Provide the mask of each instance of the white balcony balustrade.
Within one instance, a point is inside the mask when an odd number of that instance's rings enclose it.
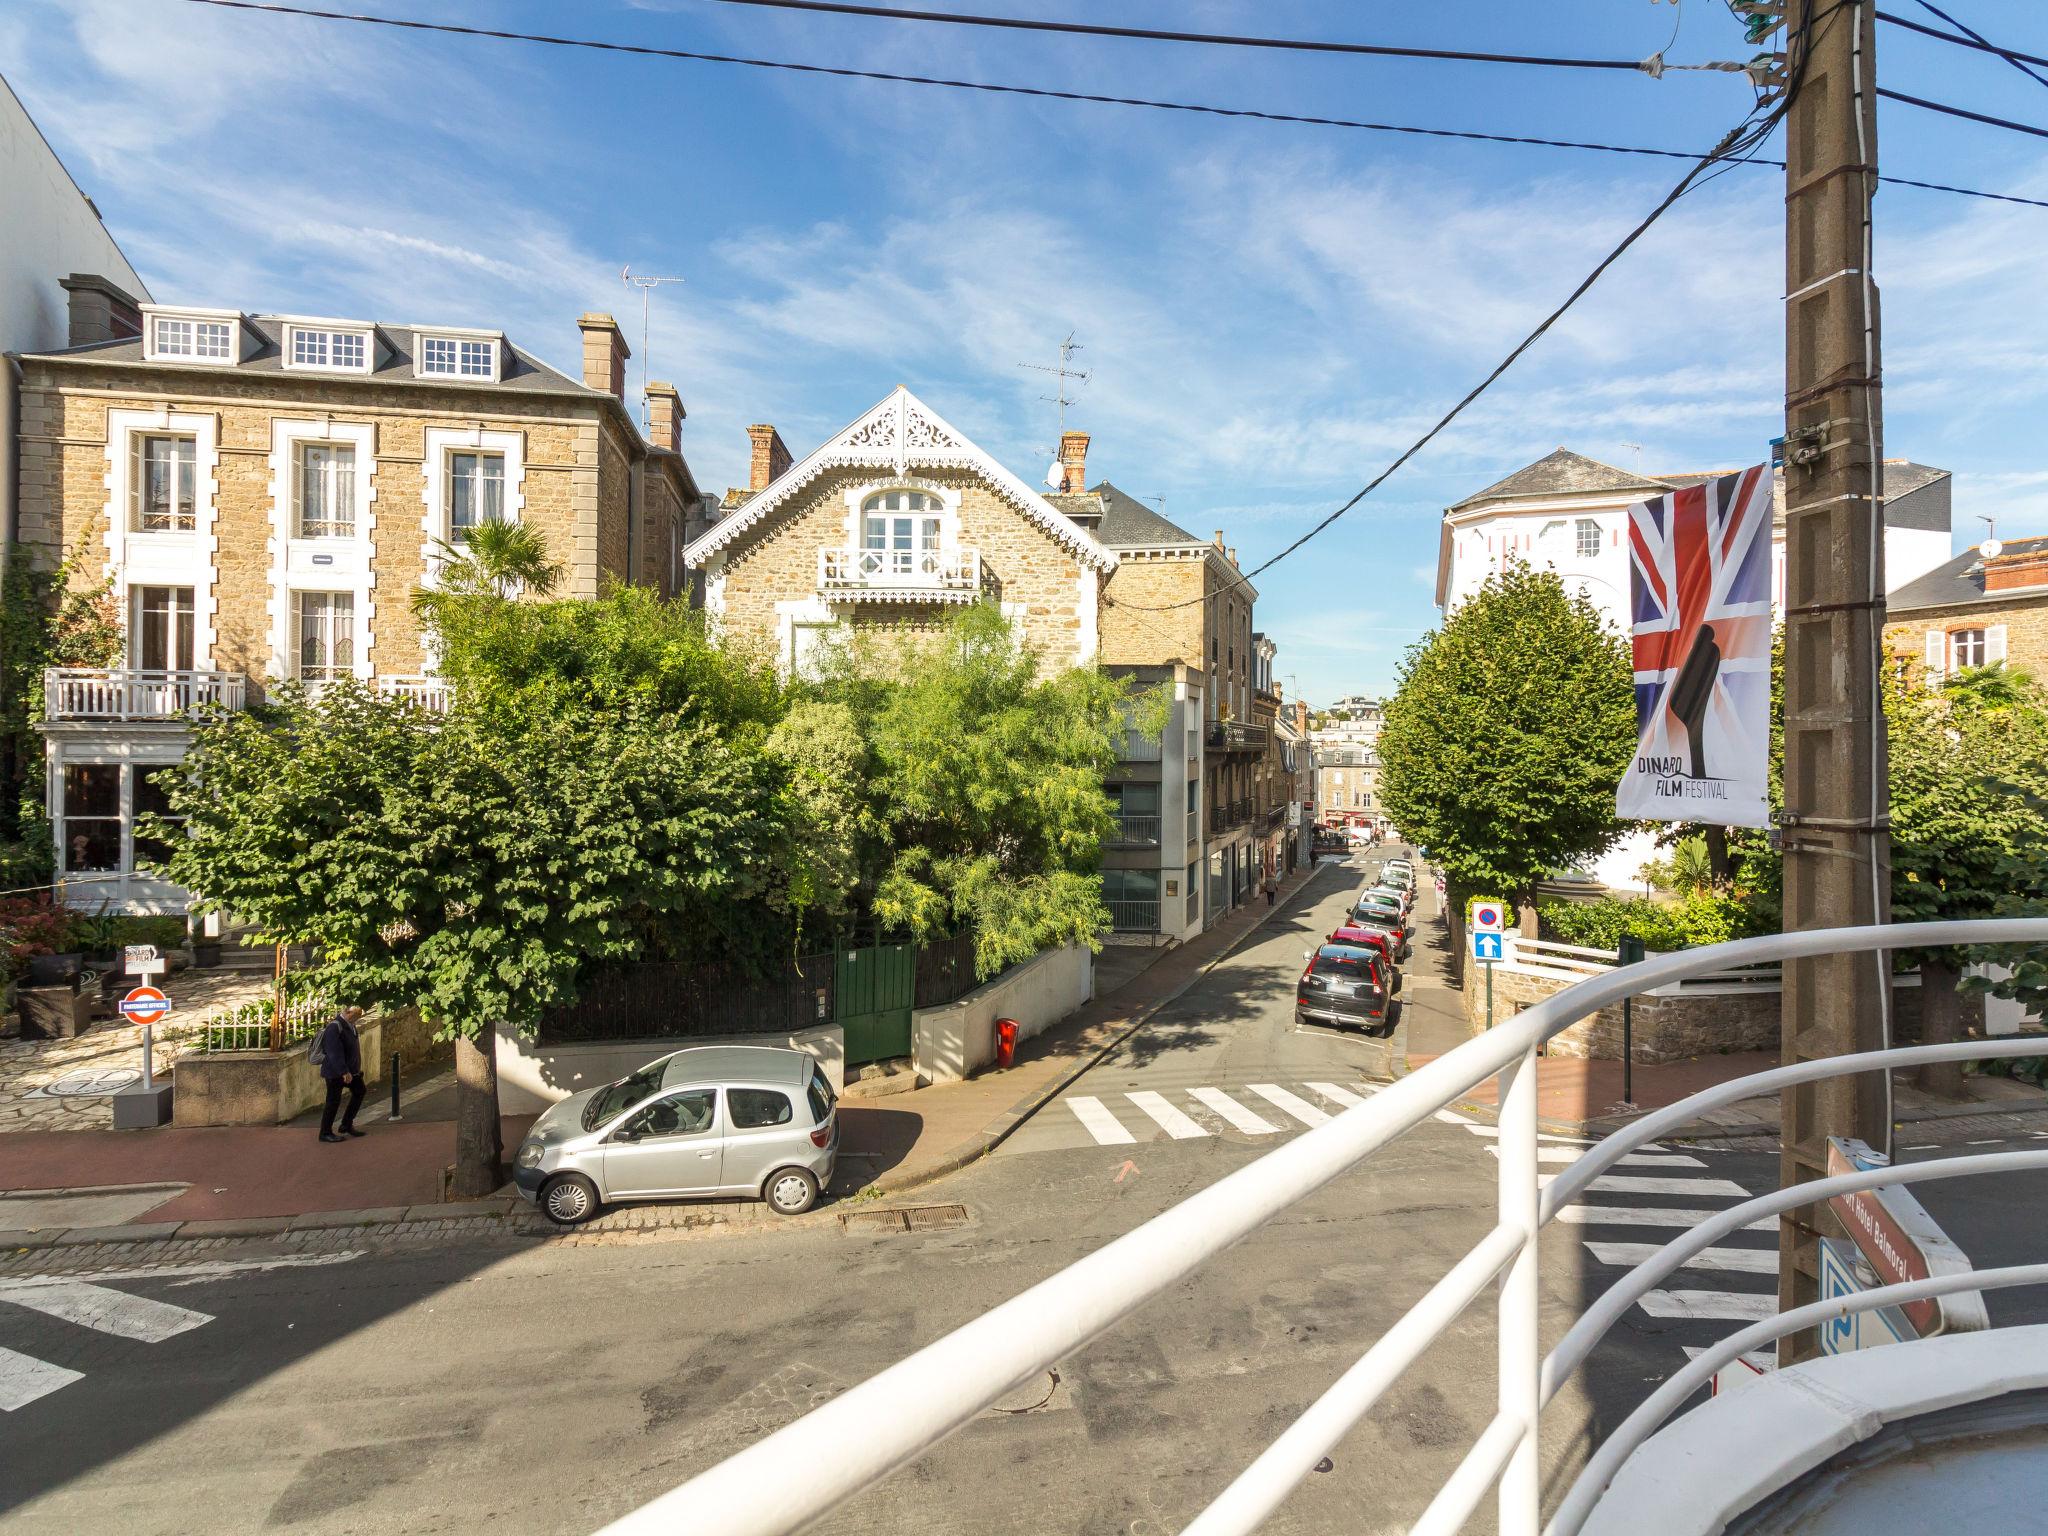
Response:
[[[118,668],[52,668],[45,671],[45,719],[49,721],[166,721],[178,719],[195,708],[215,705],[233,709],[245,707],[246,679],[242,673],[207,670],[153,670]]]
[[[380,674],[366,680],[366,687],[383,696],[406,698],[427,712],[446,714],[453,705],[455,685],[448,679],[424,675]],[[303,680],[301,684],[308,699],[317,699],[321,692],[331,684],[329,680]]]
[[[846,547],[820,549],[818,559],[818,591],[851,600],[972,602],[982,585],[978,549],[878,549]]]

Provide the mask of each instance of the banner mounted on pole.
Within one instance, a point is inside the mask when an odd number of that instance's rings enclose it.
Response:
[[[1629,819],[1767,827],[1772,635],[1771,575],[1773,492],[1771,468],[1766,464],[1683,489],[1629,508],[1633,667],[1639,743],[1616,796],[1619,816]]]

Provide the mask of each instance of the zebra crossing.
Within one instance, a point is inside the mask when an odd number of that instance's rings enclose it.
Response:
[[[184,1286],[222,1278],[245,1271],[289,1268],[345,1262],[359,1256],[353,1252],[234,1261],[214,1261],[85,1274],[0,1280],[0,1337],[15,1336],[21,1323],[27,1320],[47,1352],[73,1354],[88,1335],[143,1345],[159,1345],[215,1321],[212,1313],[130,1291],[106,1282],[146,1280]],[[86,1372],[0,1343],[0,1412],[14,1413],[86,1377]],[[35,1328],[33,1318],[47,1319],[60,1326]]]
[[[1194,1142],[1211,1138],[1269,1140],[1315,1128],[1381,1090],[1382,1083],[1325,1080],[1147,1088],[1068,1094],[998,1154],[1093,1146],[1128,1147],[1147,1142]],[[1552,1253],[1573,1247],[1581,1261],[1589,1300],[1679,1232],[1695,1227],[1756,1193],[1724,1171],[1733,1155],[1650,1143],[1621,1157],[1555,1216],[1549,1241]],[[1738,1326],[1775,1313],[1776,1222],[1765,1217],[1693,1257],[1667,1284],[1644,1295],[1634,1312],[1659,1332],[1682,1331],[1681,1347],[1691,1354]],[[1586,1139],[1545,1132],[1539,1139],[1540,1180],[1547,1185],[1593,1144]],[[1445,1109],[1434,1117],[1472,1137],[1490,1158],[1499,1158],[1499,1128]]]

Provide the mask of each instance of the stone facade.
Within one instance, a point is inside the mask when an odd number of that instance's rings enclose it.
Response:
[[[2008,666],[2026,671],[2039,680],[2048,680],[2048,585],[2030,591],[1992,592],[1980,601],[1919,609],[1896,615],[1885,631],[1887,647],[1897,660],[1917,672],[1924,671],[1930,653],[1930,633],[1944,638],[1933,643],[1947,649],[1948,637],[1958,632],[2003,628],[2003,659]]]

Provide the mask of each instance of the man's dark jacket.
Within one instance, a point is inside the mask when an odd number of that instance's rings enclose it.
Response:
[[[332,1080],[339,1079],[345,1074],[360,1078],[363,1072],[359,1034],[354,1024],[344,1016],[337,1015],[328,1022],[320,1036],[318,1053],[322,1078]]]

